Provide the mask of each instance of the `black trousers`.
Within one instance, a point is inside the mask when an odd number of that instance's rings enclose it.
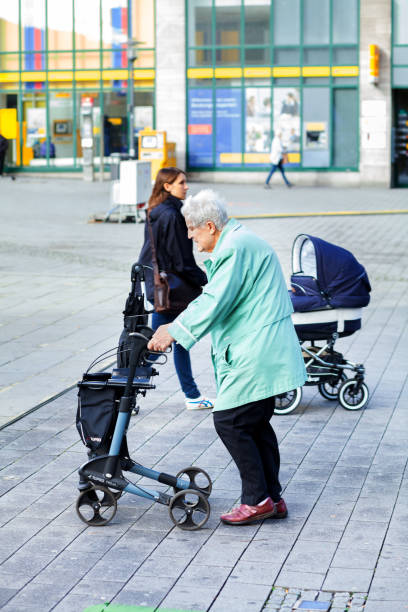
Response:
[[[238,468],[241,477],[242,485],[241,503],[249,505],[256,505],[269,496],[277,503],[281,497],[281,486],[279,480],[280,456],[276,435],[270,423],[274,410],[275,403],[274,397],[248,403],[236,408],[220,411],[213,412],[215,430],[231,455]]]

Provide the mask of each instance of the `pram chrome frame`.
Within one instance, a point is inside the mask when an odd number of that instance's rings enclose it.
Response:
[[[326,399],[333,401],[339,401],[342,407],[348,410],[358,410],[365,406],[369,398],[369,391],[364,381],[365,369],[363,365],[344,359],[342,354],[334,351],[334,345],[340,335],[335,331],[325,342],[324,346],[315,346],[315,340],[302,340],[300,343],[308,377],[304,386],[318,386],[319,393]],[[301,402],[302,396],[302,387],[276,396],[275,413],[283,415],[293,412]],[[346,374],[347,369],[354,372],[354,378],[348,378]]]
[[[137,332],[129,332],[131,343],[129,368],[126,377],[106,377],[102,380],[85,378],[77,385],[99,390],[103,384],[110,388],[116,388],[119,394],[123,389],[123,393],[120,398],[116,421],[108,453],[96,456],[90,451],[90,459],[79,468],[79,481],[78,488],[80,492],[76,505],[77,515],[87,524],[93,526],[103,526],[110,522],[116,513],[118,500],[122,493],[130,493],[168,506],[170,516],[174,524],[184,530],[195,530],[201,528],[207,521],[210,515],[210,507],[208,499],[212,489],[211,479],[205,471],[195,466],[184,468],[175,476],[145,467],[131,459],[128,455],[126,436],[132,413],[139,413],[135,406],[137,394],[145,395],[147,390],[156,388],[149,380],[158,373],[151,364],[159,365],[155,358],[164,354],[146,350],[149,337]],[[131,482],[123,475],[123,470],[173,487],[174,495],[159,491],[149,490]]]

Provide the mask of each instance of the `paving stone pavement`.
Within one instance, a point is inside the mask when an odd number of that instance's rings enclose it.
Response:
[[[116,344],[121,330],[123,304],[129,290],[129,272],[143,238],[142,224],[86,224],[90,214],[109,208],[107,184],[25,179],[2,184],[0,332],[1,341],[0,398],[3,428],[0,432],[0,608],[8,612],[84,611],[88,606],[147,606],[154,609],[224,612],[290,610],[304,602],[329,602],[332,611],[397,612],[407,610],[406,577],[408,563],[407,390],[407,215],[314,217],[244,221],[273,245],[289,278],[291,245],[297,233],[310,233],[350,249],[366,267],[373,287],[372,302],[365,310],[362,330],[336,344],[349,359],[364,363],[371,397],[366,410],[352,412],[322,398],[314,387],[305,387],[301,406],[291,415],[273,417],[282,455],[281,475],[289,518],[236,528],[220,524],[219,515],[239,499],[239,478],[214,430],[210,413],[185,411],[172,363],[161,367],[156,389],[141,400],[140,414],[132,418],[128,438],[132,457],[146,466],[172,473],[194,463],[212,475],[211,518],[201,531],[183,532],[172,524],[166,507],[128,494],[121,497],[115,519],[105,527],[86,527],[75,514],[77,469],[87,456],[75,430],[76,388],[69,389],[94,357]],[[336,210],[406,209],[407,191],[274,188],[266,193],[259,186],[215,186],[228,198],[230,213]],[[207,338],[192,349],[193,370],[201,389],[210,395],[214,386]],[[165,491],[166,487],[148,480],[133,478],[147,487]]]

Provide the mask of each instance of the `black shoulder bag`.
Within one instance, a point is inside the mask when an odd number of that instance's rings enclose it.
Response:
[[[154,307],[156,312],[167,313],[180,313],[187,307],[190,302],[200,295],[202,291],[201,287],[194,286],[178,275],[173,272],[160,271],[158,265],[156,251],[149,213],[148,211],[147,218],[151,246],[154,283]]]

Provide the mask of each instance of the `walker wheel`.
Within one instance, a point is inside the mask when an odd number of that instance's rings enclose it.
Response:
[[[171,499],[169,505],[169,514],[174,524],[184,530],[198,530],[206,523],[210,515],[210,506],[206,496],[200,491],[188,489],[176,493]]]
[[[182,478],[187,477],[189,481],[189,489],[197,490],[199,491],[208,497],[211,493],[212,489],[212,482],[209,475],[205,471],[200,468],[194,466],[190,466],[178,472],[175,478]],[[177,487],[173,487],[175,493],[184,490]]]
[[[339,394],[338,398],[342,407],[349,410],[358,410],[365,406],[368,400],[369,396],[368,388],[365,383],[361,383],[359,387],[356,390],[357,382],[355,379],[349,379],[342,384],[339,390]]]
[[[103,526],[110,522],[115,515],[117,510],[116,492],[111,491],[107,488],[100,486],[94,486],[81,492],[77,499],[76,508],[77,513],[80,519],[88,525],[93,526]]]
[[[318,389],[320,394],[326,399],[332,401],[338,400],[338,395],[339,389],[343,382],[347,380],[347,375],[342,371],[338,377],[329,378],[322,382],[318,383]]]
[[[303,388],[299,387],[295,389],[275,396],[275,408],[274,413],[279,415],[283,415],[288,414],[292,412],[296,409],[300,402],[302,397],[302,389]]]

